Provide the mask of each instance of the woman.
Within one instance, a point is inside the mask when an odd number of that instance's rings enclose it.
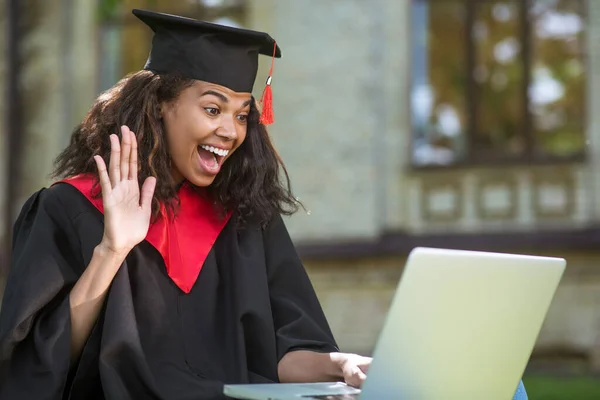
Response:
[[[370,359],[339,352],[314,292],[279,215],[292,212],[298,206],[287,185],[279,181],[281,165],[251,96],[260,53],[279,56],[279,50],[269,35],[206,24],[188,19],[137,10],[133,13],[154,30],[153,48],[145,70],[127,77],[100,97],[72,136],[70,144],[57,159],[56,174],[64,179],[50,188],[38,191],[27,201],[15,225],[14,250],[0,322],[0,399],[212,399],[221,397],[222,383],[341,380],[359,386]]]
[[[98,98],[56,163],[56,173],[62,180],[49,188],[38,191],[25,204],[15,225],[12,263],[0,318],[0,399],[222,399],[222,383],[341,381],[360,387],[371,359],[339,351],[311,285],[279,215],[292,213],[297,207],[282,164],[271,144],[263,122],[269,119],[268,100],[261,117],[251,95],[260,53],[279,57],[279,49],[267,34],[212,25],[178,17],[137,10],[133,13],[154,30],[153,48],[144,70],[127,77]],[[287,179],[280,182],[280,171]]]

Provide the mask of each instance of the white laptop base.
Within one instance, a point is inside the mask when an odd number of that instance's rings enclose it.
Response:
[[[239,399],[254,400],[284,400],[313,399],[322,396],[334,396],[356,395],[360,393],[360,390],[349,386],[343,383],[305,383],[301,384],[256,384],[226,385],[224,391],[225,395]]]
[[[508,400],[513,398],[566,265],[565,259],[518,255],[424,248],[416,248],[410,254],[373,354],[373,361],[360,395],[348,397],[363,400],[388,399],[432,400],[445,399],[465,399]],[[231,398],[255,400],[282,400],[304,398],[321,395],[344,394],[356,390],[342,384],[310,384],[296,385],[276,384],[225,385],[224,393]]]

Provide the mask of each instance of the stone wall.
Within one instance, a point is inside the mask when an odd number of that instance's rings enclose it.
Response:
[[[260,0],[252,5],[251,27],[271,32],[282,48],[283,58],[276,62],[273,83],[273,91],[277,121],[271,130],[276,145],[288,167],[296,194],[310,211],[293,217],[289,224],[291,233],[298,239],[319,240],[371,237],[390,224],[396,226],[402,222],[402,198],[396,195],[402,182],[400,166],[404,158],[403,150],[407,136],[407,43],[405,39],[407,30],[407,1],[332,1],[308,0],[300,2],[288,1]],[[269,60],[261,60],[264,67]]]
[[[404,264],[405,259],[398,257],[382,259],[362,259],[346,261],[317,262],[307,263],[306,266],[320,301],[339,345],[343,351],[356,352],[362,354],[370,354],[384,322]]]

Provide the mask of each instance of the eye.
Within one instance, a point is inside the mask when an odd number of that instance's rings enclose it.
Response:
[[[205,107],[204,110],[209,114],[213,116],[215,116],[219,114],[220,112],[217,108],[211,107]]]
[[[246,114],[241,114],[237,116],[238,120],[244,123],[246,123],[248,118],[248,115]]]

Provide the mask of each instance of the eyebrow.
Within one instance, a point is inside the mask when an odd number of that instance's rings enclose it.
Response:
[[[218,98],[225,103],[229,103],[229,99],[224,95],[220,93],[213,90],[208,90],[203,93],[200,97],[203,97],[208,95],[212,95]],[[252,100],[253,99],[250,99],[243,103],[242,107],[246,107],[251,104]]]

